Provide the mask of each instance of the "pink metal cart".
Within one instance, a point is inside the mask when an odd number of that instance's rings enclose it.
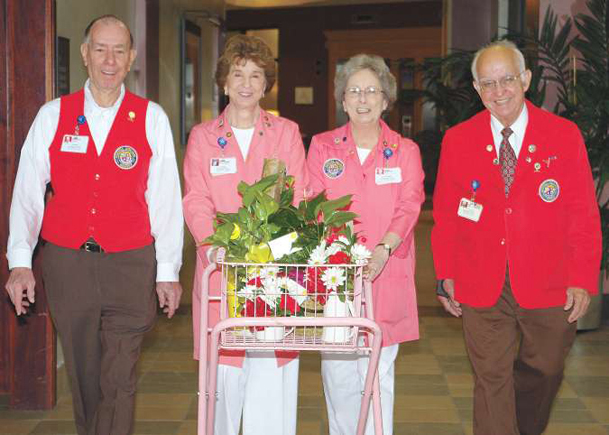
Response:
[[[210,264],[204,272],[201,299],[198,418],[198,435],[213,435],[216,395],[217,367],[220,349],[263,350],[324,351],[369,354],[369,362],[358,423],[357,435],[363,435],[372,399],[375,435],[383,434],[378,373],[382,334],[380,328],[374,321],[371,285],[363,279],[363,266],[350,264],[332,265],[228,263],[221,254],[217,263]],[[208,302],[220,303],[220,320],[212,329],[208,324]],[[210,276],[217,270],[221,275],[220,296],[209,295]],[[319,278],[325,279],[332,291],[320,291]],[[210,343],[208,356],[208,338]]]

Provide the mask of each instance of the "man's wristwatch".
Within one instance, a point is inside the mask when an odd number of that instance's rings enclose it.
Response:
[[[445,298],[450,299],[450,296],[446,290],[445,290],[443,285],[445,280],[443,279],[441,279],[437,281],[436,293],[437,295]]]
[[[390,256],[392,251],[391,246],[387,243],[380,243],[376,245],[377,247],[380,246],[387,250],[389,256]]]

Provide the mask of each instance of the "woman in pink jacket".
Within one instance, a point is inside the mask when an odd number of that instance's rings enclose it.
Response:
[[[217,212],[235,213],[243,202],[236,189],[241,180],[251,184],[261,178],[264,159],[274,157],[286,162],[287,174],[295,176],[295,201],[299,202],[308,183],[304,149],[298,127],[295,123],[264,111],[259,104],[261,99],[273,86],[275,79],[275,60],[269,47],[259,38],[237,35],[229,40],[217,65],[216,78],[219,87],[229,98],[230,104],[217,119],[198,125],[191,130],[184,163],[185,195],[183,202],[185,219],[197,245],[197,264],[193,293],[193,318],[195,358],[198,358],[201,281],[203,270],[214,256],[213,250],[201,243],[213,230],[213,219]],[[277,358],[272,351],[252,353],[234,352],[221,355],[218,371],[218,395],[215,420],[215,433],[221,435],[237,435],[243,410],[243,434],[274,434],[278,435],[295,434],[298,380],[298,358]],[[210,326],[218,322],[220,305],[211,303],[209,311]],[[219,274],[215,273],[211,281],[211,289],[219,289]]]
[[[380,116],[396,100],[396,82],[382,58],[377,56],[359,55],[349,60],[335,78],[335,99],[348,115],[349,121],[346,125],[313,137],[307,160],[313,193],[317,193],[325,189],[330,200],[348,194],[354,195],[350,209],[360,215],[354,227],[373,254],[367,269],[367,279],[373,282],[374,315],[383,332],[383,345],[379,367],[384,434],[391,434],[393,425],[394,365],[399,343],[419,339],[414,275],[415,265],[414,230],[424,198],[423,185],[423,173],[418,145],[389,129]],[[331,435],[355,434],[367,362],[367,358],[326,353],[322,357],[322,373]],[[367,433],[372,433],[372,418],[369,418]]]

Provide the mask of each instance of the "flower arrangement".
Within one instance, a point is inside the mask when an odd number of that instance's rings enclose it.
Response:
[[[242,205],[236,213],[217,213],[214,225],[215,233],[205,239],[203,243],[225,248],[227,262],[253,264],[246,267],[234,267],[229,278],[229,310],[236,316],[266,317],[307,315],[307,310],[311,310],[311,303],[324,305],[328,294],[333,292],[343,297],[348,290],[353,288],[354,268],[345,265],[364,265],[371,254],[366,247],[358,242],[358,237],[352,230],[352,222],[358,215],[346,210],[352,200],[350,195],[329,201],[324,192],[310,199],[305,199],[296,207],[292,205],[294,196],[293,181],[291,177],[283,177],[279,195],[277,193],[278,173],[263,178],[252,185],[242,182],[238,186],[238,191],[243,198]],[[298,264],[302,266],[281,266],[281,264]],[[273,190],[273,197],[268,193]]]

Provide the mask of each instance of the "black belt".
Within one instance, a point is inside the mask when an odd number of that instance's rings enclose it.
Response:
[[[89,252],[99,253],[103,253],[105,251],[104,250],[98,243],[93,240],[88,240],[80,246],[80,249]]]

